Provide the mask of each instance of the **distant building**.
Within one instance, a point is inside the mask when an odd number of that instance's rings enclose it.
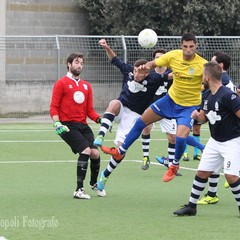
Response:
[[[87,17],[87,13],[80,9],[75,5],[73,0],[17,0],[0,0],[0,35],[70,35],[88,35],[88,31],[89,27]]]

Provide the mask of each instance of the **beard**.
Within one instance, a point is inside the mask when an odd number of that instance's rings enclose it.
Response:
[[[209,83],[205,81],[201,84],[203,84],[205,90],[208,89],[209,89]]]
[[[79,75],[80,77],[81,71],[80,69],[76,69],[70,68],[70,71],[73,75],[74,76],[78,77]]]

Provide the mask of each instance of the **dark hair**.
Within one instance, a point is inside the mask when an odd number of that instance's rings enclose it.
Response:
[[[154,50],[152,54],[152,58],[155,58],[156,54],[159,53],[165,54],[167,51],[164,49],[158,49]]]
[[[69,55],[67,59],[67,68],[69,71],[68,63],[73,64],[71,63],[75,60],[73,59],[79,58],[83,59],[84,62],[84,55],[81,53],[73,53]]]
[[[183,34],[181,38],[181,43],[183,43],[183,41],[193,41],[196,45],[197,41],[196,38],[194,34],[190,32],[187,32]]]
[[[135,60],[134,67],[139,67],[139,66],[147,63],[148,61],[145,59],[138,59],[136,62]]]
[[[216,55],[216,59],[217,63],[223,63],[223,70],[227,71],[229,68],[231,64],[231,57],[227,54],[219,50],[215,52],[214,55],[215,57]]]
[[[222,70],[220,66],[217,62],[213,61],[211,61],[209,62],[204,64],[204,71],[206,71],[210,76],[211,74],[211,76],[213,80],[217,80],[221,81]]]

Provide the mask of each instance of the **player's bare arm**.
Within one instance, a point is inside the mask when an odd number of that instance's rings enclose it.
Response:
[[[57,115],[56,115],[52,116],[52,118],[53,122],[60,121],[59,118],[59,116]]]
[[[168,80],[172,80],[173,78],[173,73],[172,72],[168,74]]]
[[[238,118],[240,118],[240,109],[235,113]]]
[[[149,73],[150,70],[152,70],[158,66],[155,64],[155,60],[148,62],[145,64],[144,65],[140,65],[137,70],[138,70],[139,74],[145,74]]]
[[[194,110],[191,115],[191,118],[198,121],[202,123],[206,123],[208,120],[206,116],[204,111],[202,110],[200,110],[200,113],[198,110]]]
[[[110,61],[116,56],[116,54],[107,43],[108,42],[104,39],[102,39],[99,41],[99,45],[102,46],[105,50]]]

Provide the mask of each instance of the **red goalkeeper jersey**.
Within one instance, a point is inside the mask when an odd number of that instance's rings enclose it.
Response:
[[[78,81],[72,78],[69,72],[67,75],[58,80],[55,84],[53,88],[52,97],[50,107],[50,113],[51,117],[55,115],[59,116],[60,121],[65,122],[81,122],[87,124],[87,117],[96,122],[100,116],[95,110],[93,106],[93,99],[92,88],[91,84],[84,80],[80,79]]]

